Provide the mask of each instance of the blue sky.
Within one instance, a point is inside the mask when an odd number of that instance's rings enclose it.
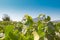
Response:
[[[1,19],[3,15],[4,14],[8,14],[11,18],[12,20],[17,21],[21,20],[23,18],[24,14],[28,14],[32,16],[34,19],[36,17],[41,13],[48,15],[52,17],[51,19],[54,20],[60,20],[60,0],[0,0],[0,20],[3,20]]]

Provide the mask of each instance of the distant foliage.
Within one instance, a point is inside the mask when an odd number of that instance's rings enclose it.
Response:
[[[3,19],[2,17],[3,21],[10,21],[10,17],[6,14],[5,13]]]
[[[60,40],[60,23],[54,23],[50,21],[51,19],[50,16],[46,16],[47,15],[41,14],[38,17],[39,18],[38,22],[34,22],[31,16],[28,15],[23,16],[26,18],[24,20],[25,22],[23,23],[23,21],[22,22],[11,22],[10,19],[8,16],[7,17],[6,16],[4,17],[2,22],[0,22],[0,33],[4,33],[5,34],[4,38],[1,37],[2,39],[1,40],[46,40],[47,39],[47,40]],[[26,20],[26,21],[25,21]],[[2,31],[3,30],[3,31]]]

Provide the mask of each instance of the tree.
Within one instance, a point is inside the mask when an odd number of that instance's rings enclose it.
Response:
[[[2,17],[3,21],[10,21],[10,17],[6,14],[5,13],[3,19]]]
[[[51,20],[50,16],[47,16],[47,21],[50,21]]]

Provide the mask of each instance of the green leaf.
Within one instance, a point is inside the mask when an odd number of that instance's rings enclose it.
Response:
[[[5,27],[5,40],[10,40],[9,35],[10,32],[13,32],[14,26],[13,25],[9,25]],[[12,36],[12,35],[11,34],[11,36]]]

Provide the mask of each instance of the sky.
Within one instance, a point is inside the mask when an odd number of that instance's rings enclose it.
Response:
[[[2,20],[3,14],[8,14],[10,16],[11,20],[18,21],[22,20],[23,16],[26,14],[28,14],[34,18],[35,18],[40,14],[42,13],[50,16],[51,18],[51,20],[60,20],[60,0],[0,0],[0,20]]]

